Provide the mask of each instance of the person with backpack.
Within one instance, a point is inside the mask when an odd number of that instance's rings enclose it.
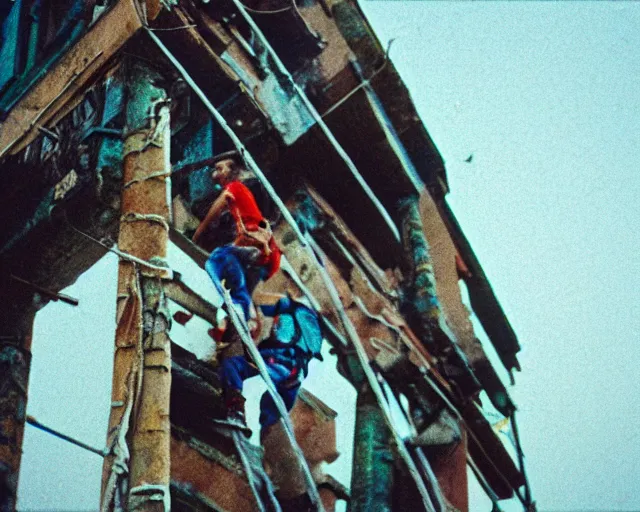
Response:
[[[259,344],[258,349],[266,364],[270,376],[288,411],[293,407],[302,382],[307,375],[309,363],[313,357],[322,360],[321,347],[323,338],[317,313],[307,305],[304,298],[294,298],[288,293],[273,304],[261,305],[260,309],[263,314],[274,319],[269,336]],[[245,399],[242,394],[243,381],[258,374],[258,368],[246,356],[234,356],[223,360],[219,369],[225,403],[228,413],[228,421],[246,427],[244,408]],[[278,421],[280,417],[273,399],[269,393],[265,392],[260,401],[260,418],[261,432]]]
[[[228,289],[233,303],[239,305],[243,312],[245,321],[249,322],[253,308],[251,295],[259,281],[267,280],[277,272],[280,266],[281,252],[273,236],[269,222],[263,215],[252,192],[238,179],[245,169],[238,151],[230,151],[217,156],[214,162],[215,167],[211,178],[220,184],[223,188],[194,233],[192,240],[197,244],[205,231],[213,224],[217,222],[226,210],[231,214],[235,227],[235,237],[232,243],[216,248],[211,254],[205,265],[205,269],[220,293],[224,293],[223,286]],[[220,331],[224,332],[224,326],[218,326]]]

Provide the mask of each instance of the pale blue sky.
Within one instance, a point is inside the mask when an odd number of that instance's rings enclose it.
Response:
[[[361,4],[383,42],[395,36],[391,57],[405,80],[423,120],[446,161],[451,193],[448,198],[524,347],[520,357],[523,368],[511,393],[518,404],[521,432],[533,491],[541,510],[640,510],[640,496],[635,489],[640,478],[640,443],[637,422],[640,398],[637,297],[640,284],[637,254],[640,186],[637,159],[640,124],[640,3],[601,2],[498,3],[365,1]],[[109,397],[115,304],[114,259],[110,257],[81,279],[69,293],[81,298],[80,309],[58,304],[46,307],[39,315],[35,337],[29,411],[39,419],[101,448],[103,444]],[[95,499],[72,494],[69,481],[84,487],[99,486],[99,457],[57,441],[27,426],[20,494],[21,508],[51,507],[53,492],[80,509],[95,509]],[[475,510],[489,510],[482,501],[474,500]],[[473,152],[472,164],[463,162]]]
[[[523,370],[512,393],[520,409],[521,432],[534,494],[543,510],[640,510],[638,412],[640,408],[638,291],[640,287],[637,230],[640,223],[638,158],[640,131],[640,3],[601,2],[490,3],[365,1],[361,3],[382,41],[397,37],[391,53],[425,123],[445,159],[451,190],[449,200],[519,337]],[[475,155],[472,164],[462,162],[471,152]]]

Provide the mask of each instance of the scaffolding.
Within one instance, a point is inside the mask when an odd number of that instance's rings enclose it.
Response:
[[[350,0],[299,5],[286,2],[107,0],[90,5],[76,2],[60,20],[38,17],[48,2],[17,2],[13,9],[33,9],[29,41],[13,41],[14,53],[28,49],[31,62],[0,95],[0,168],[22,170],[32,180],[9,176],[4,205],[24,216],[6,227],[0,246],[5,281],[0,361],[8,370],[3,373],[0,462],[3,490],[0,501],[3,510],[15,510],[24,422],[101,456],[104,463],[100,510],[335,510],[336,499],[348,500],[348,510],[468,511],[467,464],[498,510],[500,500],[516,497],[526,510],[535,510],[515,423],[515,407],[473,335],[468,318],[451,324],[462,299],[442,293],[441,286],[459,282],[461,263],[480,269],[444,200],[447,189],[443,163],[394,68],[358,7]],[[294,410],[290,417],[245,320],[224,292],[214,304],[193,290],[170,265],[166,252],[170,241],[202,268],[212,248],[224,243],[223,229],[210,233],[204,249],[190,242],[189,234],[218,192],[208,177],[216,154],[235,148],[249,171],[243,179],[257,179],[273,222],[275,239],[284,252],[280,272],[261,286],[263,292],[281,292],[294,282],[320,319],[325,337],[338,357],[339,371],[358,392],[351,492],[320,468],[325,459],[311,455],[324,438],[306,441],[300,432],[310,417]],[[33,317],[50,299],[77,305],[79,301],[59,292],[109,250],[119,257],[115,351],[111,409],[105,449],[97,449],[25,415]],[[170,301],[216,328],[224,308],[250,361],[255,365],[280,415],[279,426],[256,448],[236,428],[214,421],[225,416],[216,357],[204,362],[171,342]],[[483,389],[513,424],[518,460],[512,459],[475,401]],[[493,294],[485,317],[504,335],[496,342],[507,371],[517,367],[517,341]],[[333,423],[330,407],[304,393],[310,415]],[[193,469],[196,462],[213,481],[227,482],[228,487],[205,485]],[[492,294],[481,268],[471,283]],[[447,241],[443,248],[430,245],[434,230]],[[54,42],[37,41],[45,22]],[[2,25],[9,34],[13,17]]]

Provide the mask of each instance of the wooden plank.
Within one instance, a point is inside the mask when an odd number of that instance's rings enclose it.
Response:
[[[17,104],[9,113],[5,121],[0,127],[0,157],[10,153],[14,155],[35,139],[39,132],[36,126],[43,126],[83,87],[89,83],[94,76],[101,68],[142,26],[134,4],[134,0],[120,0],[96,22],[96,23],[60,60]]]
[[[164,284],[165,292],[168,298],[189,311],[207,321],[213,325],[216,325],[216,316],[217,308],[198,294],[176,276],[173,281],[168,282]]]

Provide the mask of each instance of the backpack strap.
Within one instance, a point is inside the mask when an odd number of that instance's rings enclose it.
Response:
[[[235,208],[236,216],[236,231],[237,235],[234,244],[241,246],[251,246],[258,247],[265,256],[270,256],[272,251],[269,245],[271,240],[273,237],[273,233],[269,222],[263,217],[259,224],[257,231],[248,231],[243,221],[238,208]]]

